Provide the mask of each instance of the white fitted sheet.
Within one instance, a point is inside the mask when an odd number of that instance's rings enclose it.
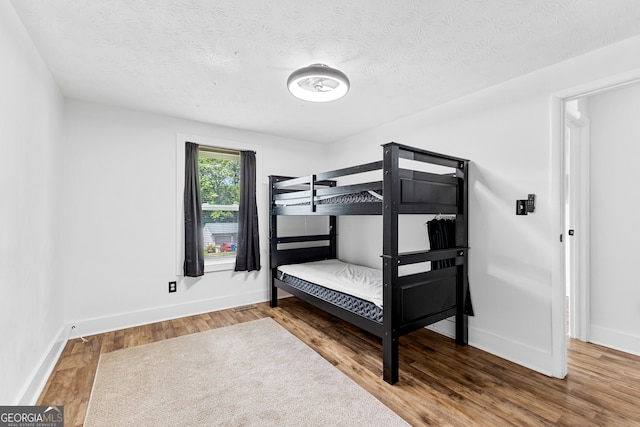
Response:
[[[369,301],[382,308],[383,299],[382,288],[382,270],[343,262],[338,260],[325,260],[298,264],[282,265],[278,269],[285,274],[347,294]]]

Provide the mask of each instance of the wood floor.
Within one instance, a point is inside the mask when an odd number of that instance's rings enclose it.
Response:
[[[458,347],[452,340],[425,329],[402,337],[400,341],[400,382],[393,386],[382,381],[381,344],[377,338],[318,310],[295,298],[287,298],[274,310],[266,302],[251,309],[238,311],[227,310],[183,318],[91,336],[85,344],[79,339],[69,341],[39,399],[38,405],[64,405],[66,426],[80,426],[83,422],[100,354],[174,337],[270,316],[412,425],[460,426],[547,425],[587,426],[592,425],[619,426],[640,425],[640,358],[598,346],[571,340],[569,347],[569,375],[563,380],[547,377],[472,347]]]

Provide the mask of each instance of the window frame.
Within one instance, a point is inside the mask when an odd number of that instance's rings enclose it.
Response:
[[[184,272],[183,268],[184,262],[184,205],[185,143],[190,142],[195,143],[201,146],[240,151],[252,151],[256,152],[256,180],[258,181],[262,175],[261,146],[247,143],[219,138],[215,138],[189,134],[178,133],[176,139],[176,229],[175,233],[176,239],[175,266],[176,276],[184,276]],[[205,266],[204,270],[205,274],[210,272],[234,270],[236,257],[224,257],[224,259],[205,259]],[[258,201],[262,200],[262,186],[256,181],[256,196]]]

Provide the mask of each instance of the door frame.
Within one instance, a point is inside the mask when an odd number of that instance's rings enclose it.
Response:
[[[590,123],[587,116],[570,110],[566,107],[568,102],[583,98],[565,99],[564,131],[569,127],[572,129],[570,147],[566,146],[568,142],[565,134],[563,140],[565,150],[569,148],[568,152],[564,150],[564,165],[570,164],[564,174],[569,174],[569,198],[565,201],[570,205],[569,212],[564,211],[565,224],[565,257],[566,263],[565,268],[570,268],[570,281],[568,285],[570,289],[570,325],[569,336],[587,342],[589,338],[590,312],[590,269],[589,265],[590,247],[590,184],[589,180],[590,156]],[[572,236],[568,235],[569,227],[577,232]]]

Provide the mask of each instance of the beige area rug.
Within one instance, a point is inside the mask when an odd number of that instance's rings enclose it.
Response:
[[[104,354],[100,358],[84,426],[363,426],[407,426],[404,421],[370,394],[270,318],[258,320]]]

